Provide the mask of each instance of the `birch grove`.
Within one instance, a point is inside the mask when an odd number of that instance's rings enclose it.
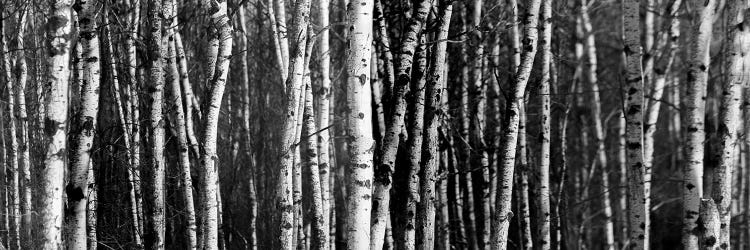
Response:
[[[56,0],[43,2],[11,0],[0,2],[0,249],[441,249],[745,249],[750,247],[750,141],[748,137],[750,51],[749,0],[552,1],[360,0],[198,0]]]

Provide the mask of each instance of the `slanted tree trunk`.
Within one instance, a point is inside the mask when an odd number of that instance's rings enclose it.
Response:
[[[524,49],[521,56],[521,60],[517,72],[515,72],[511,84],[506,106],[506,115],[503,126],[501,152],[499,159],[502,163],[499,167],[498,180],[498,188],[496,202],[496,210],[492,220],[492,234],[491,249],[496,250],[502,250],[507,249],[507,239],[510,222],[513,214],[511,211],[511,202],[513,182],[516,146],[518,139],[518,131],[520,116],[520,107],[531,71],[536,52],[537,42],[537,29],[538,17],[540,6],[542,0],[529,0],[527,3],[527,13],[524,20],[525,25],[524,38],[522,41]]]
[[[424,107],[425,107],[424,124],[425,132],[421,157],[422,171],[420,171],[420,200],[417,205],[416,232],[416,249],[434,249],[435,244],[442,244],[442,247],[448,247],[447,236],[444,232],[446,223],[436,225],[435,221],[436,203],[436,184],[438,168],[440,163],[441,154],[438,150],[439,138],[438,130],[442,120],[441,113],[444,91],[443,83],[447,77],[446,71],[447,45],[446,40],[448,36],[452,10],[452,1],[441,0],[438,5],[439,10],[438,29],[435,39],[439,42],[434,46],[433,54],[431,58],[430,69],[426,76],[427,78]],[[447,202],[447,197],[438,199],[441,210],[440,220],[448,221],[447,209],[443,214],[444,202]],[[440,195],[445,195],[445,189],[439,188]],[[440,236],[436,242],[435,233],[435,228]]]
[[[551,245],[550,228],[550,154],[551,128],[551,111],[550,82],[551,74],[550,70],[552,57],[551,49],[552,27],[551,17],[552,15],[551,1],[543,1],[541,8],[541,18],[542,24],[540,29],[541,33],[540,41],[541,51],[541,70],[542,75],[539,93],[541,100],[541,106],[540,159],[539,166],[536,172],[536,194],[537,214],[539,218],[537,221],[537,239],[536,244],[540,250],[549,250]]]
[[[720,233],[717,244],[723,249],[731,249],[730,241],[731,215],[732,210],[730,206],[732,202],[733,192],[732,173],[737,163],[737,158],[740,154],[738,139],[740,132],[740,125],[741,115],[740,104],[742,97],[742,91],[743,83],[747,82],[747,53],[750,49],[750,28],[745,19],[750,8],[747,0],[732,0],[727,3],[730,30],[727,35],[726,54],[728,79],[723,83],[720,113],[720,122],[718,132],[721,139],[719,165],[715,172],[712,190],[712,196],[719,214],[720,228]]]
[[[288,66],[288,77],[286,78],[285,89],[286,98],[284,123],[282,127],[281,144],[280,150],[281,156],[276,193],[277,202],[276,207],[280,216],[278,226],[279,226],[278,245],[280,249],[291,250],[294,245],[294,234],[295,230],[294,219],[294,203],[292,195],[293,186],[294,144],[296,140],[296,131],[297,123],[301,122],[298,118],[298,109],[302,101],[300,97],[301,91],[303,84],[305,68],[304,69],[305,51],[307,40],[307,32],[310,8],[310,0],[303,0],[296,3],[292,29],[291,33],[294,40]]]
[[[592,119],[594,123],[594,133],[596,145],[596,165],[600,167],[602,193],[601,197],[602,201],[602,208],[605,221],[604,224],[604,243],[606,249],[615,249],[614,227],[609,189],[609,171],[606,150],[605,125],[602,118],[602,104],[600,100],[600,92],[597,73],[597,58],[595,38],[589,16],[587,1],[583,0],[581,3],[581,20],[583,31],[585,38],[585,48],[587,56],[587,63],[589,67],[588,74],[588,78],[590,85]]]
[[[346,87],[348,112],[346,117],[347,123],[349,162],[347,169],[349,173],[347,188],[348,193],[347,206],[347,249],[367,249],[370,245],[370,224],[373,171],[373,150],[375,146],[372,134],[372,118],[370,85],[370,73],[372,32],[373,22],[372,18],[374,1],[370,0],[352,0],[347,11],[350,32],[347,38],[347,53],[346,68],[347,82]]]
[[[140,175],[141,177],[140,166],[140,119],[138,91],[137,64],[137,53],[134,38],[138,37],[138,30],[140,18],[140,1],[134,1],[126,0],[127,5],[132,6],[127,19],[127,31],[128,35],[125,36],[125,42],[127,77],[128,84],[124,85],[125,102],[124,106],[125,112],[125,124],[131,136],[124,139],[130,142],[129,155],[127,175],[128,181],[131,219],[133,224],[132,229],[132,236],[138,248],[142,247],[142,240],[141,235],[143,231],[141,188]]]
[[[145,224],[143,233],[145,249],[165,249],[165,200],[164,191],[165,171],[164,152],[165,138],[163,108],[163,90],[164,86],[163,65],[162,24],[163,13],[161,1],[151,0],[148,7],[148,29],[147,38],[148,60],[146,60],[148,71],[149,92],[150,98],[149,128],[151,132],[149,136],[150,143],[147,152],[147,165],[144,169],[144,175],[147,179],[144,185],[145,202],[144,207]]]
[[[709,61],[709,46],[712,35],[713,17],[718,0],[706,1],[691,1],[691,6],[695,6],[694,12],[696,18],[693,25],[691,40],[688,51],[690,56],[688,62],[688,71],[686,96],[683,100],[686,110],[685,120],[687,127],[686,154],[687,156],[683,179],[684,183],[683,196],[683,221],[682,242],[685,249],[695,249],[699,248],[698,236],[692,233],[696,227],[703,194],[703,171],[705,132],[704,128],[705,100],[707,86]]]
[[[376,159],[380,161],[376,166],[375,172],[373,199],[372,232],[370,249],[377,249],[382,248],[390,201],[389,193],[391,188],[395,161],[400,140],[399,135],[404,124],[404,118],[406,110],[406,100],[403,96],[408,92],[411,79],[412,64],[419,37],[432,5],[432,0],[420,0],[414,3],[414,14],[409,20],[401,44],[394,84],[392,94],[388,95],[388,86],[385,87],[386,98],[389,102],[386,107],[386,132],[382,144],[378,150]],[[358,15],[371,14],[374,6],[373,1],[365,1],[362,7],[368,12],[352,12]],[[351,6],[356,4],[351,2]]]
[[[46,96],[44,126],[46,149],[44,164],[39,176],[41,193],[40,194],[39,210],[40,215],[39,223],[46,226],[40,228],[38,247],[42,249],[61,249],[63,243],[61,231],[63,227],[63,200],[65,159],[67,154],[66,141],[66,131],[68,116],[68,107],[69,65],[69,40],[71,33],[71,0],[66,0],[50,1],[50,10],[46,25],[48,37],[47,60],[49,72],[48,91]]]
[[[211,3],[219,6],[211,6],[207,10],[211,16],[212,28],[217,30],[211,40],[219,44],[216,64],[208,67],[215,66],[213,78],[207,80],[210,84],[210,93],[209,106],[205,118],[205,132],[202,139],[204,151],[200,160],[203,191],[203,199],[201,209],[203,209],[204,235],[205,239],[202,248],[207,249],[219,249],[219,237],[220,207],[218,193],[218,159],[216,146],[220,108],[228,75],[230,59],[232,52],[232,28],[229,22],[226,0]]]
[[[87,249],[87,239],[86,220],[87,216],[88,176],[90,162],[92,161],[90,152],[96,130],[99,102],[99,85],[101,76],[100,53],[97,25],[98,15],[100,6],[97,1],[78,0],[75,4],[81,8],[76,8],[79,19],[79,41],[82,46],[83,71],[81,77],[81,99],[75,117],[72,117],[71,132],[71,150],[69,170],[70,177],[65,190],[67,199],[67,206],[65,218],[66,226],[65,236],[67,248],[72,249]]]
[[[186,245],[188,249],[197,249],[196,222],[196,215],[193,200],[191,170],[191,164],[189,154],[188,137],[187,135],[185,110],[183,104],[180,76],[178,68],[175,35],[177,24],[175,0],[166,1],[165,12],[165,17],[167,21],[166,37],[167,41],[166,67],[166,81],[170,87],[168,103],[174,107],[172,110],[174,119],[173,128],[176,132],[180,172],[179,176],[180,190],[184,200],[184,214],[186,222],[186,235],[187,240]]]

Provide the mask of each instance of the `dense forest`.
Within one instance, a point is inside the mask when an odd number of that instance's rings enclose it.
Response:
[[[750,69],[750,0],[141,0],[0,0],[0,249],[375,249],[495,249],[750,249]]]

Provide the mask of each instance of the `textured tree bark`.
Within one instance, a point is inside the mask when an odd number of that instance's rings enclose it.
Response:
[[[498,177],[498,185],[499,189],[497,193],[496,204],[496,211],[492,219],[492,234],[491,249],[495,250],[499,249],[502,250],[507,249],[507,242],[508,230],[513,213],[510,212],[513,182],[516,146],[518,138],[519,114],[519,106],[521,105],[536,52],[538,16],[541,2],[541,0],[529,0],[527,4],[528,11],[524,19],[525,28],[523,43],[522,47],[523,51],[518,70],[514,75],[506,107],[506,119],[504,119],[503,142],[501,146],[501,156],[498,160],[502,162]]]
[[[7,107],[8,117],[8,121],[9,148],[6,150],[9,161],[9,171],[6,171],[6,179],[8,187],[8,221],[9,227],[5,229],[9,231],[8,246],[12,248],[20,248],[20,208],[19,185],[19,166],[17,124],[17,116],[15,106],[17,104],[11,69],[11,62],[8,43],[6,40],[4,24],[0,24],[0,44],[2,51],[0,58],[2,65],[2,76],[8,97]],[[3,4],[4,8],[8,4]]]
[[[683,210],[684,216],[682,238],[683,246],[687,249],[697,249],[699,245],[697,235],[691,233],[696,228],[699,211],[703,194],[703,171],[705,132],[704,128],[705,100],[707,84],[709,60],[709,46],[712,35],[712,20],[718,0],[707,1],[705,6],[702,1],[690,1],[691,6],[695,6],[694,13],[697,18],[693,25],[691,41],[688,50],[689,54],[686,96],[683,100],[686,111],[684,120],[687,124],[687,138],[685,147],[687,156],[683,179],[684,183],[683,192]]]
[[[441,198],[437,198],[441,213],[440,218],[444,222],[436,225],[435,221],[436,211],[436,187],[437,175],[442,153],[438,151],[439,138],[438,129],[442,121],[441,115],[443,102],[443,91],[446,75],[447,41],[452,11],[452,1],[441,0],[438,6],[439,10],[438,29],[435,38],[438,42],[434,48],[429,71],[426,75],[427,79],[425,94],[425,100],[424,127],[425,131],[421,159],[423,166],[420,172],[420,200],[417,206],[416,231],[416,249],[425,249],[430,250],[434,249],[436,244],[440,245],[444,248],[449,247],[447,235],[444,231],[448,220],[448,214],[446,205],[447,199],[445,191],[446,184],[437,189]],[[437,228],[439,240],[435,238],[435,229]]]
[[[519,209],[520,216],[519,219],[519,231],[521,242],[520,249],[529,250],[533,249],[533,243],[532,236],[530,207],[529,194],[529,170],[527,150],[526,122],[527,124],[526,104],[525,99],[519,106],[520,116],[518,130],[518,140],[517,157],[518,161],[516,166],[519,171],[516,180],[516,185],[518,185],[517,196],[517,202]]]
[[[386,132],[382,144],[378,150],[376,159],[380,161],[376,164],[374,184],[372,221],[371,249],[378,249],[382,248],[385,233],[386,217],[389,208],[390,200],[389,196],[397,151],[400,139],[399,135],[403,126],[406,109],[406,101],[404,97],[409,88],[409,84],[411,80],[411,69],[419,35],[422,30],[432,4],[432,0],[420,0],[414,4],[414,13],[408,22],[408,27],[402,39],[398,61],[393,90],[391,95],[386,94],[386,98],[389,102],[386,107]],[[363,6],[370,11],[366,13],[372,14],[373,5],[371,1],[369,5]],[[388,93],[387,86],[385,93]]]
[[[164,86],[163,65],[162,25],[163,11],[161,1],[151,0],[148,4],[147,47],[149,56],[146,62],[148,70],[150,104],[149,123],[149,128],[151,132],[149,136],[150,143],[147,152],[147,166],[144,173],[147,179],[144,184],[144,193],[145,197],[144,212],[145,220],[143,236],[145,248],[150,249],[165,249],[165,204],[164,189],[165,171],[164,152],[165,138],[163,108],[163,90]]]
[[[720,113],[720,120],[718,132],[721,139],[719,165],[715,170],[712,191],[712,196],[718,210],[720,226],[720,233],[717,244],[722,249],[731,249],[730,235],[732,210],[731,206],[733,194],[733,173],[740,151],[738,141],[740,130],[742,89],[747,74],[746,65],[748,57],[747,52],[750,48],[750,31],[745,19],[750,10],[750,6],[748,0],[732,0],[727,3],[728,10],[727,15],[730,29],[727,37],[725,51],[726,55],[728,79],[723,83]]]
[[[218,192],[219,185],[218,180],[218,159],[216,146],[217,142],[218,122],[221,104],[228,75],[230,59],[232,52],[232,28],[229,22],[227,10],[227,1],[212,2],[207,10],[211,17],[212,28],[216,30],[215,36],[211,37],[212,43],[219,44],[214,76],[207,80],[211,89],[208,109],[205,116],[205,132],[202,139],[204,151],[201,156],[200,165],[202,174],[203,198],[201,209],[204,209],[204,235],[205,239],[203,249],[218,249],[219,245],[220,207]],[[209,63],[209,67],[214,66]]]
[[[321,181],[318,163],[318,151],[317,138],[314,136],[317,131],[315,121],[315,117],[313,101],[312,87],[308,74],[306,84],[304,114],[304,138],[306,139],[307,149],[304,155],[305,161],[307,166],[310,170],[310,178],[312,202],[311,245],[312,249],[328,249],[329,238],[328,228],[324,221],[326,217],[323,202]]]
[[[127,176],[129,185],[129,196],[131,216],[133,227],[132,236],[135,242],[137,248],[142,247],[143,217],[141,193],[140,148],[140,119],[138,89],[139,85],[137,75],[137,53],[134,38],[138,36],[138,30],[140,19],[140,1],[134,1],[126,0],[126,4],[133,7],[128,11],[127,26],[127,34],[125,38],[126,62],[128,84],[124,85],[125,103],[124,107],[125,111],[125,123],[127,126],[127,130],[131,132],[130,137],[124,139],[130,142],[131,147],[129,148],[130,156]]]
[[[329,14],[328,10],[330,6],[330,0],[318,0],[318,25],[324,28],[318,33],[319,39],[318,43],[319,67],[321,80],[320,85],[320,89],[316,92],[319,97],[317,110],[318,116],[318,124],[317,128],[323,130],[317,133],[318,168],[320,179],[321,192],[323,211],[323,216],[322,227],[328,232],[332,226],[331,219],[332,210],[331,177],[330,173],[331,171],[330,135],[331,135],[329,116],[332,97],[330,69],[331,59],[329,28],[325,28],[329,26]],[[334,243],[329,232],[328,238],[329,242],[319,249],[323,250],[328,250]]]
[[[370,225],[372,184],[373,176],[373,151],[375,146],[372,134],[372,118],[370,85],[370,68],[372,33],[373,22],[372,18],[374,1],[370,0],[353,0],[349,5],[347,11],[350,32],[347,38],[347,58],[346,62],[347,82],[346,87],[348,112],[346,118],[347,122],[349,161],[347,168],[349,172],[347,187],[348,194],[347,207],[347,249],[367,249],[370,245]]]
[[[291,34],[294,39],[288,67],[289,72],[285,82],[286,95],[284,123],[282,129],[280,152],[281,156],[276,193],[277,202],[276,207],[280,214],[279,223],[278,245],[280,249],[292,250],[294,243],[294,203],[292,195],[293,183],[294,151],[294,145],[296,141],[296,128],[299,121],[298,116],[298,110],[301,100],[300,95],[304,77],[304,57],[307,40],[307,32],[310,8],[310,0],[304,0],[298,1],[296,6]]]
[[[615,249],[614,226],[612,215],[612,210],[609,192],[609,171],[606,150],[605,125],[602,118],[602,104],[600,98],[600,92],[597,73],[597,56],[595,38],[589,16],[587,1],[583,0],[581,3],[581,22],[585,39],[585,48],[587,56],[588,72],[588,79],[590,84],[591,98],[591,113],[594,124],[594,134],[596,146],[596,164],[601,168],[601,181],[602,193],[601,197],[603,214],[605,219],[604,226],[604,239],[605,249]]]
[[[622,3],[623,21],[624,52],[626,65],[625,76],[627,98],[625,103],[626,127],[626,149],[628,169],[628,183],[629,193],[628,202],[630,249],[649,249],[649,205],[647,201],[648,191],[645,182],[646,171],[643,162],[643,127],[644,87],[642,63],[641,59],[642,51],[640,40],[640,28],[638,11],[640,7],[639,1],[633,0],[627,0]]]
[[[71,33],[71,0],[50,1],[50,10],[46,25],[48,37],[47,58],[49,77],[49,90],[46,97],[44,120],[44,136],[47,145],[44,163],[44,167],[40,173],[39,179],[41,184],[40,190],[45,190],[40,195],[39,209],[40,215],[40,224],[45,225],[39,232],[38,246],[42,249],[59,249],[63,247],[63,242],[61,233],[63,222],[63,200],[65,159],[67,154],[66,141],[66,133],[68,110],[69,62],[69,40]]]
[[[82,47],[82,54],[83,68],[81,77],[81,99],[75,117],[72,117],[71,132],[70,158],[69,173],[70,177],[65,189],[67,200],[67,206],[65,218],[65,235],[66,247],[70,249],[87,249],[86,211],[87,207],[89,165],[92,161],[90,151],[96,131],[96,125],[99,103],[99,88],[101,72],[99,40],[97,28],[97,16],[100,6],[96,1],[78,0],[74,6],[78,16],[79,41]]]
[[[87,184],[89,188],[87,195],[86,222],[86,229],[87,235],[86,235],[88,247],[88,250],[98,250],[97,227],[98,192],[95,178],[93,164],[90,160],[89,162],[87,174],[88,176],[88,182]]]
[[[696,221],[697,228],[700,228],[696,235],[698,238],[698,246],[694,249],[710,250],[721,249],[718,243],[718,240],[720,236],[720,217],[716,203],[713,199],[700,199],[700,210],[698,219]]]
[[[388,31],[388,23],[384,16],[384,11],[380,0],[376,0],[374,10],[374,18],[377,31],[377,42],[379,45],[379,51],[381,59],[383,63],[383,84],[381,101],[382,105],[390,102],[390,98],[392,94],[395,78],[393,64],[393,57],[390,44],[390,39]],[[389,110],[384,108],[386,117],[389,117]]]
[[[20,246],[30,247],[29,243],[33,240],[31,233],[32,226],[31,193],[32,186],[31,179],[30,139],[29,132],[26,98],[26,89],[28,77],[28,67],[26,61],[26,57],[24,41],[28,11],[24,5],[21,10],[17,33],[16,44],[17,51],[16,56],[16,78],[17,96],[18,112],[19,150],[18,156],[19,174],[22,181],[19,192],[20,200],[20,212],[21,220],[19,232],[19,239],[22,245]]]
[[[536,175],[537,178],[536,183],[537,214],[539,218],[537,221],[537,239],[536,244],[540,250],[549,250],[551,245],[550,228],[550,154],[551,128],[551,109],[550,86],[552,56],[551,49],[552,27],[552,20],[551,1],[543,1],[541,8],[541,18],[542,24],[540,29],[541,35],[540,39],[541,53],[541,70],[542,75],[539,93],[541,100],[541,107],[540,160]]]
[[[186,118],[184,104],[182,97],[181,83],[177,59],[177,48],[175,40],[175,34],[178,26],[176,14],[176,5],[174,0],[165,1],[164,15],[167,21],[165,36],[167,40],[166,67],[166,81],[169,85],[170,89],[169,104],[175,107],[172,109],[174,120],[172,124],[173,128],[176,132],[180,172],[179,176],[180,190],[184,200],[184,214],[186,222],[186,244],[188,249],[197,249],[196,222],[196,215],[193,200],[191,170],[191,164],[189,154],[189,146],[186,125]]]

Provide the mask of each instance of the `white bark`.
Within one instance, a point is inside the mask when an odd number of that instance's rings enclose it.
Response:
[[[318,0],[318,7],[319,14],[318,19],[318,25],[324,28],[318,32],[319,39],[318,43],[319,67],[320,75],[321,79],[319,91],[315,91],[319,94],[318,111],[318,129],[325,130],[317,133],[318,169],[320,177],[320,183],[322,195],[323,211],[323,228],[328,229],[332,227],[331,218],[331,214],[332,208],[331,204],[332,195],[330,186],[331,175],[330,160],[331,162],[330,145],[330,138],[331,130],[327,128],[330,126],[329,117],[331,110],[330,105],[332,98],[330,69],[331,55],[329,38],[330,29],[328,28],[329,24],[329,14],[328,10],[330,6],[330,0]],[[325,245],[335,244],[328,235],[329,243]],[[320,247],[321,250],[327,250],[327,248]]]
[[[541,135],[540,161],[536,176],[537,176],[536,187],[537,188],[536,195],[539,219],[537,221],[537,239],[536,244],[540,250],[549,250],[551,245],[550,228],[550,152],[551,130],[551,113],[550,80],[551,74],[550,70],[552,57],[551,48],[552,28],[551,17],[552,13],[551,9],[551,1],[543,1],[541,8],[541,21],[542,21],[540,42],[541,50],[541,60],[542,72],[541,87],[539,93],[541,100]]]
[[[81,8],[76,8],[79,19],[79,41],[82,46],[83,71],[81,77],[81,99],[71,126],[71,150],[68,183],[65,190],[67,199],[65,238],[68,249],[87,249],[86,213],[88,190],[88,171],[92,160],[90,152],[96,132],[96,125],[99,102],[99,86],[101,70],[98,33],[97,28],[97,16],[100,5],[95,1],[80,0],[75,4]]]
[[[695,249],[708,250],[713,250],[724,249],[719,246],[718,239],[720,236],[720,217],[716,202],[712,199],[700,199],[700,210],[697,222],[697,227],[701,229],[696,232],[698,239],[698,244]]]
[[[50,1],[50,13],[47,20],[48,48],[49,89],[47,93],[45,107],[44,130],[45,138],[47,143],[44,166],[40,174],[41,192],[39,207],[40,217],[39,222],[46,226],[41,228],[39,235],[38,246],[43,249],[61,249],[63,243],[61,231],[63,222],[63,186],[65,161],[67,153],[66,142],[66,131],[68,111],[69,61],[69,38],[71,34],[71,0],[66,0]]]
[[[10,248],[20,248],[20,208],[19,185],[19,166],[17,124],[17,116],[15,106],[17,104],[16,97],[13,85],[13,80],[11,72],[11,62],[9,50],[5,35],[5,28],[3,24],[0,24],[0,42],[2,54],[0,58],[2,65],[2,77],[5,84],[5,88],[8,98],[7,106],[8,116],[8,123],[9,147],[7,150],[7,156],[9,159],[9,171],[6,171],[6,182],[8,190],[8,210],[9,228],[5,229],[9,231],[8,244]],[[4,8],[8,4],[3,4]]]
[[[745,19],[750,10],[750,3],[746,0],[732,0],[727,3],[728,10],[727,15],[730,29],[727,35],[726,53],[728,79],[723,83],[719,127],[718,132],[721,139],[719,165],[715,170],[712,191],[712,196],[717,206],[720,223],[720,233],[717,244],[723,249],[731,249],[730,233],[731,225],[731,206],[733,194],[733,179],[732,174],[738,162],[737,158],[740,154],[738,140],[740,135],[741,115],[740,105],[742,97],[742,90],[743,84],[747,83],[747,63],[750,56],[746,55],[750,49],[750,31]]]
[[[32,188],[31,177],[30,142],[25,89],[27,85],[28,75],[28,67],[26,61],[26,56],[24,42],[24,38],[26,27],[26,23],[28,12],[24,7],[21,11],[18,23],[16,46],[18,50],[16,57],[16,72],[17,76],[16,80],[17,84],[16,99],[18,106],[18,112],[19,149],[18,159],[19,167],[19,173],[22,180],[21,190],[19,190],[20,202],[20,212],[21,220],[19,234],[19,239],[25,244],[31,241],[32,218],[31,209],[31,190]]]
[[[528,11],[525,17],[524,23],[526,24],[524,33],[523,46],[523,50],[518,70],[515,74],[511,86],[510,95],[507,103],[506,119],[504,119],[503,142],[501,146],[501,157],[498,159],[503,163],[499,165],[498,184],[499,189],[497,193],[496,204],[496,210],[492,220],[492,232],[491,249],[496,250],[503,250],[507,249],[507,241],[508,231],[513,214],[510,210],[512,193],[516,147],[518,138],[519,116],[520,112],[519,107],[523,99],[536,52],[537,38],[537,30],[538,16],[541,3],[541,0],[529,0],[527,4]]]
[[[347,39],[347,51],[346,70],[347,74],[346,87],[348,112],[346,116],[347,124],[349,163],[347,167],[349,174],[347,185],[348,196],[347,205],[347,249],[367,249],[370,245],[370,224],[373,171],[373,151],[375,146],[372,134],[372,118],[371,101],[370,74],[372,31],[373,22],[372,17],[374,4],[373,0],[353,0],[349,5],[347,11],[349,33]]]
[[[232,52],[232,29],[229,23],[226,0],[225,1],[213,2],[208,11],[211,16],[212,27],[217,30],[212,40],[219,44],[216,64],[213,77],[209,79],[211,89],[208,109],[205,118],[205,132],[202,139],[204,150],[200,161],[202,174],[203,196],[204,197],[202,207],[204,216],[203,221],[205,227],[203,231],[205,239],[203,249],[219,249],[219,238],[220,206],[218,198],[218,159],[216,146],[217,142],[218,122],[221,104],[228,75],[230,59]]]
[[[704,126],[705,102],[709,63],[709,46],[712,35],[712,20],[718,0],[705,1],[690,1],[691,6],[694,6],[695,20],[690,38],[687,82],[686,96],[683,100],[686,110],[687,140],[685,149],[687,156],[683,179],[684,183],[683,196],[683,233],[682,242],[686,249],[697,249],[699,245],[697,235],[692,233],[696,226],[703,193],[703,165],[705,134]]]

